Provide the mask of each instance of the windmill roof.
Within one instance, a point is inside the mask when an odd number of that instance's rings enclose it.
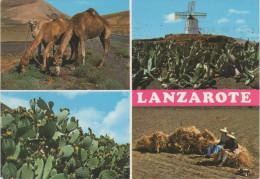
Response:
[[[188,19],[196,20],[198,19],[194,16],[192,15],[189,15]]]

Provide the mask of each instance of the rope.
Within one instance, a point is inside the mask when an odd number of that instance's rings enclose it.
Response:
[[[27,47],[28,46],[26,46],[29,32],[30,31],[30,27],[29,26],[28,30],[25,43],[25,52]],[[42,63],[41,65],[35,56],[34,52],[33,54],[33,58],[41,67],[42,65]]]
[[[30,29],[29,27],[27,34],[25,44],[25,51],[27,47],[26,47],[28,36]]]

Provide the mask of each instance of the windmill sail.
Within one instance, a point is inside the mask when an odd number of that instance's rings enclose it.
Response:
[[[186,19],[185,29],[185,33],[192,34],[197,34],[201,33],[199,31],[198,22],[198,18],[205,18],[207,14],[205,13],[199,12],[195,12],[195,1],[192,1],[188,3],[188,10],[183,12],[176,12],[175,15],[175,20],[184,19]]]

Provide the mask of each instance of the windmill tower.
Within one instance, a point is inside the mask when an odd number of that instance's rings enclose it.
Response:
[[[198,12],[194,12],[195,8],[195,1],[190,1],[188,5],[188,11],[184,12],[177,12],[175,13],[176,19],[186,19],[185,29],[185,33],[188,34],[199,34],[198,18],[205,18],[207,14],[205,13]]]

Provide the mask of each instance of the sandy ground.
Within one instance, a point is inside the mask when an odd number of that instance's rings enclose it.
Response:
[[[219,139],[219,129],[226,126],[228,130],[235,132],[239,144],[247,148],[251,156],[252,163],[249,167],[253,172],[255,174],[253,178],[259,178],[259,167],[258,163],[259,159],[259,108],[255,107],[135,107],[133,110],[133,130],[132,134],[133,144],[133,178],[238,178],[243,177],[235,174],[238,169],[227,167],[216,167],[212,159],[206,159],[204,155],[188,155],[164,153],[142,153],[135,150],[136,140],[143,135],[151,135],[158,130],[168,134],[172,133],[176,128],[181,127],[195,126],[202,131],[206,129],[214,133],[214,135]]]

